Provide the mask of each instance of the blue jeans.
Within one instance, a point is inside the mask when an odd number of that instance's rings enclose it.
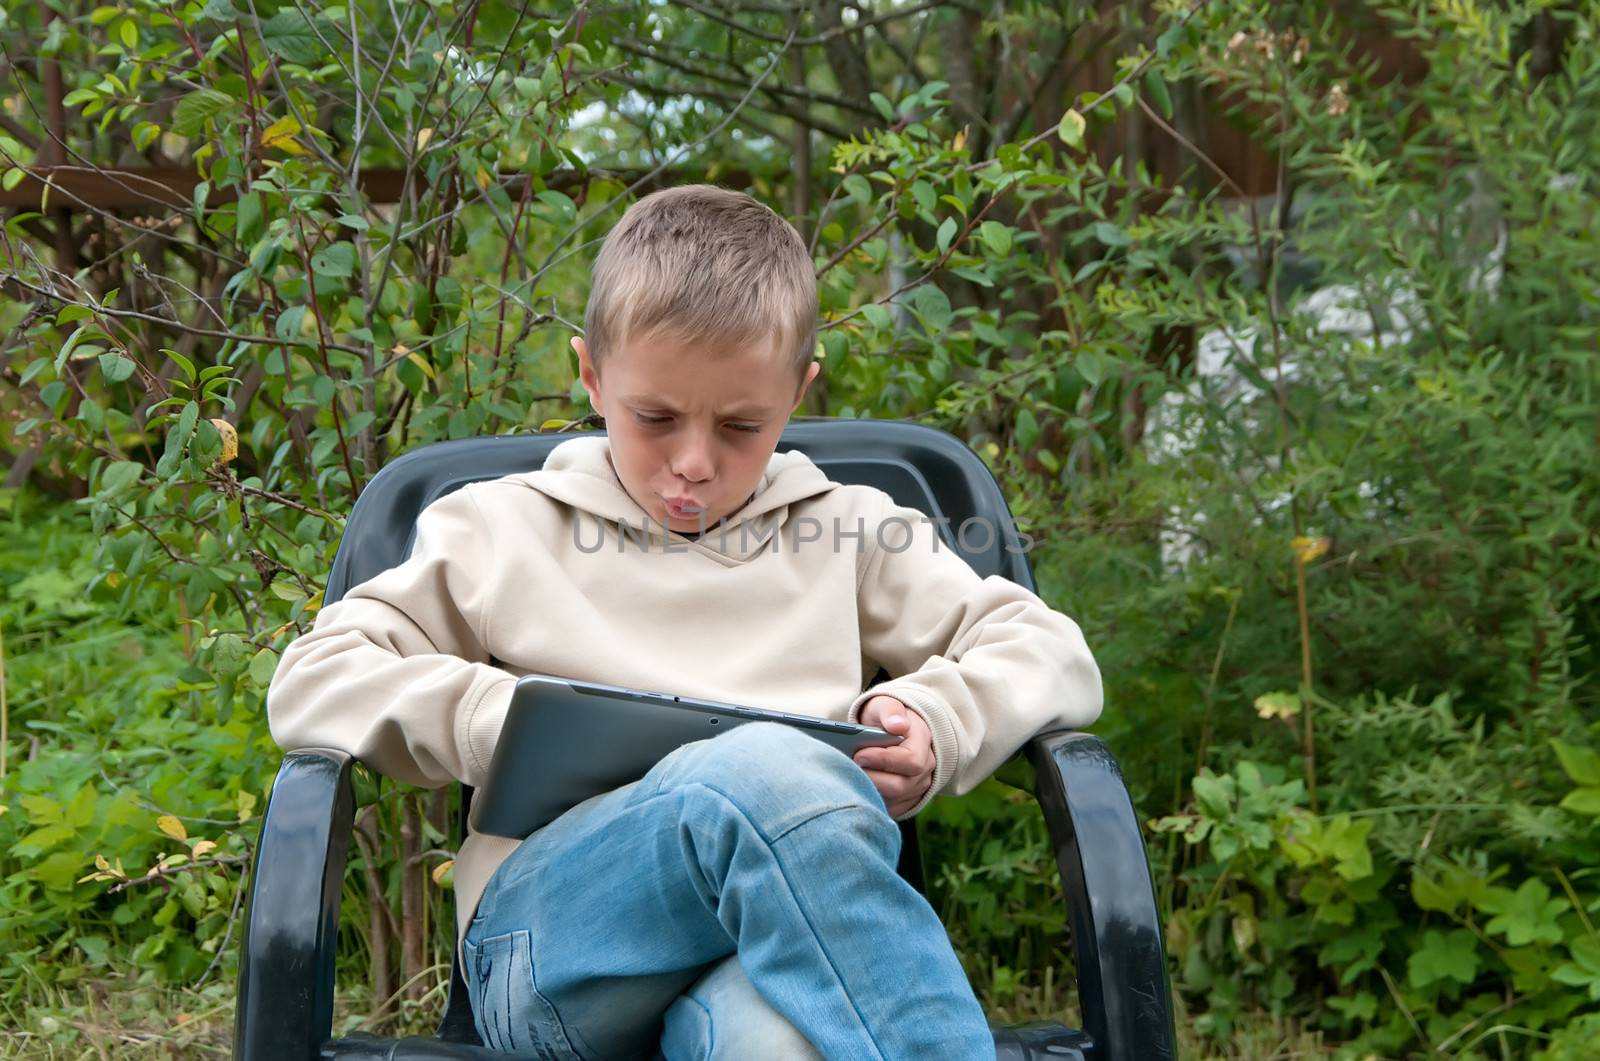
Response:
[[[552,1061],[666,1058],[671,1061],[754,1056],[738,1043],[764,1040],[763,1056],[806,1057],[773,1048],[785,1040],[837,1059],[993,1061],[993,1037],[942,926],[927,901],[895,873],[900,833],[868,777],[848,756],[786,725],[751,723],[676,750],[640,780],[582,803],[524,841],[494,874],[463,940],[464,972],[477,1027],[487,1046]]]

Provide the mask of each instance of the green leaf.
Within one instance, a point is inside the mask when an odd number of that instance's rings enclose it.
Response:
[[[979,234],[986,245],[996,257],[1003,257],[1009,254],[1012,244],[1012,238],[1011,229],[1003,223],[986,219],[980,226]]]
[[[1156,70],[1151,69],[1144,76],[1145,89],[1155,104],[1157,109],[1165,116],[1171,117],[1173,112],[1172,103],[1165,80]]]
[[[1014,436],[1016,444],[1020,449],[1027,450],[1031,449],[1034,443],[1039,438],[1040,429],[1036,419],[1031,410],[1023,409],[1018,412],[1015,423]]]
[[[313,254],[311,264],[313,272],[322,276],[339,277],[348,277],[352,275],[356,258],[354,246],[347,242],[340,242],[328,246]]]
[[[884,304],[874,302],[861,306],[861,313],[874,328],[881,331],[889,331],[892,327],[892,319],[890,311]]]
[[[1600,754],[1593,749],[1570,744],[1553,738],[1550,742],[1556,753],[1563,769],[1573,781],[1580,785],[1587,786],[1600,785]]]
[[[1555,919],[1571,905],[1563,898],[1551,898],[1549,888],[1539,879],[1531,879],[1524,882],[1514,893],[1503,887],[1489,888],[1478,904],[1482,911],[1496,915],[1485,925],[1486,931],[1504,934],[1514,947],[1538,942],[1559,943],[1563,934]]]
[[[932,186],[924,180],[918,180],[913,182],[911,190],[914,199],[921,210],[925,211],[931,215],[935,212],[937,203],[937,196]]]
[[[1564,797],[1558,805],[1562,808],[1580,814],[1592,817],[1600,817],[1600,787],[1592,786],[1577,788]]]
[[[1408,960],[1408,979],[1412,986],[1422,989],[1441,980],[1452,979],[1464,984],[1471,984],[1476,977],[1479,964],[1476,936],[1464,928],[1446,933],[1430,929],[1424,933],[1422,943]]]
[[[0,179],[0,188],[6,191],[11,191],[25,178],[26,174],[22,168],[13,167],[7,170]]]
[[[952,310],[949,299],[943,290],[931,283],[919,287],[911,294],[910,298],[917,312],[932,331],[939,332],[948,327],[952,317]]]
[[[252,682],[262,688],[267,688],[276,669],[279,655],[269,648],[262,648],[251,658],[247,672]]]
[[[1232,777],[1218,777],[1208,774],[1200,774],[1193,778],[1192,787],[1196,800],[1202,811],[1212,818],[1225,819],[1232,815],[1234,787]]]
[[[163,349],[163,353],[171,360],[175,362],[183,372],[188,383],[192,385],[195,381],[197,373],[193,361],[172,349]]]
[[[55,322],[58,326],[94,316],[94,311],[92,307],[74,303],[63,306],[56,316]]]
[[[187,442],[194,430],[195,425],[198,419],[199,407],[193,400],[185,403],[184,407],[179,415],[175,432],[178,436],[180,443]]]
[[[252,191],[240,196],[237,203],[234,236],[239,242],[247,244],[252,243],[262,219],[262,199],[260,194]]]
[[[1187,32],[1187,22],[1179,22],[1160,34],[1156,42],[1156,55],[1161,58],[1166,58]]]
[[[1115,247],[1121,247],[1129,245],[1131,241],[1126,232],[1119,227],[1109,222],[1099,221],[1092,226],[1092,231],[1096,239],[1106,246]]]
[[[577,210],[571,198],[559,191],[547,189],[536,194],[537,198],[542,202],[554,208],[562,224],[570,225],[576,220]]]
[[[197,223],[204,224],[203,218],[205,206],[208,199],[211,188],[209,181],[202,180],[197,183],[192,191],[194,212]]]
[[[100,96],[99,92],[93,88],[80,88],[69,93],[62,99],[62,105],[66,107],[73,107],[89,101],[99,100]]]
[[[867,179],[859,174],[850,174],[844,178],[842,185],[844,190],[851,199],[860,205],[866,206],[874,200],[871,186]]]
[[[99,366],[106,383],[111,384],[123,382],[134,374],[136,366],[132,359],[115,352],[107,352],[99,356]]]
[[[302,323],[308,311],[308,307],[304,305],[296,305],[284,310],[277,318],[274,325],[274,333],[278,338],[293,341],[300,340]]]
[[[954,217],[948,217],[941,224],[937,233],[937,247],[941,254],[948,250],[952,241],[956,235],[959,227]]]
[[[1463,896],[1422,873],[1418,872],[1413,877],[1411,883],[1411,892],[1414,900],[1421,909],[1446,913],[1453,912],[1463,900]]]
[[[291,62],[306,66],[316,62],[323,56],[325,48],[307,16],[297,8],[291,7],[282,10],[262,24],[262,38],[268,49],[277,55]]]
[[[101,495],[115,495],[138,480],[144,470],[143,465],[130,461],[117,461],[108,465],[101,475],[99,489]]]
[[[894,107],[884,95],[878,92],[871,92],[869,99],[886,122],[893,122],[895,117]]]
[[[210,661],[213,672],[224,677],[239,674],[248,665],[247,651],[242,638],[236,633],[224,633],[217,636],[212,643],[210,653]]]
[[[81,340],[93,330],[87,325],[83,325],[73,331],[54,359],[54,367],[58,375],[62,370],[63,366]]]
[[[201,88],[184,97],[175,107],[171,130],[179,136],[190,137],[198,135],[203,129],[206,120],[216,118],[240,104],[232,97],[215,89]]]

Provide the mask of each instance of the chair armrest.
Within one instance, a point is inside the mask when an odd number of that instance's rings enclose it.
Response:
[[[1036,769],[1038,799],[1048,825],[1067,900],[1084,1027],[1095,1042],[1095,1057],[1107,1061],[1156,1061],[1176,1057],[1175,1026],[1159,916],[1140,829],[1117,763],[1102,741],[1086,733],[1058,731],[1038,735],[1028,744],[1028,754]]]
[[[334,959],[340,901],[354,813],[350,754],[330,749],[302,749],[288,753],[280,766],[264,813],[252,871],[240,959],[233,1057],[238,1061],[316,1061],[331,1033],[334,992]]]

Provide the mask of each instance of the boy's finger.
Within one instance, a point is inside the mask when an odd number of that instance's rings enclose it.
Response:
[[[897,804],[910,796],[915,783],[902,775],[885,773],[877,771],[867,770],[867,775],[887,804]]]
[[[932,764],[924,760],[917,750],[897,746],[898,747],[864,749],[856,753],[856,762],[865,769],[877,769],[897,774],[914,776],[921,773],[930,771]]]

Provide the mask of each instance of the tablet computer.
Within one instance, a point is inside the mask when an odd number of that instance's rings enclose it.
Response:
[[[468,821],[473,831],[522,839],[580,802],[643,777],[663,756],[686,743],[708,738],[752,721],[772,721],[790,725],[851,755],[861,747],[898,745],[904,738],[874,727],[662,693],[643,691],[544,675],[528,675],[519,679],[492,757],[488,780],[473,799]]]

